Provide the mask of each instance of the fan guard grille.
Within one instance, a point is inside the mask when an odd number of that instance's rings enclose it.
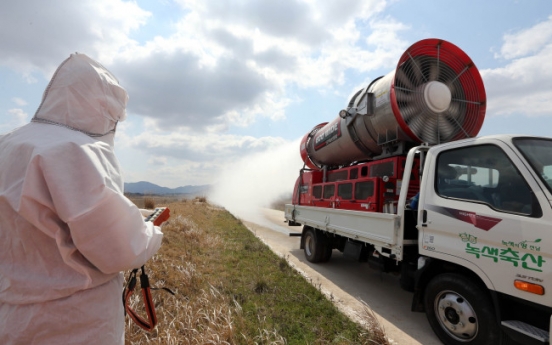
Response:
[[[395,75],[393,93],[400,117],[396,117],[412,132],[407,134],[413,135],[415,140],[432,144],[436,144],[468,137],[476,136],[483,122],[486,108],[486,98],[482,80],[477,69],[469,57],[457,47],[448,42],[436,39],[422,40],[415,44],[406,51],[399,62]],[[424,96],[424,87],[431,81],[440,82],[448,87],[452,96],[449,107],[444,112],[436,112],[427,105]]]

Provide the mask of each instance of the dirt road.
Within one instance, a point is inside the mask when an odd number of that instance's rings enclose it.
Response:
[[[418,344],[429,345],[442,344],[432,332],[424,313],[414,313],[410,311],[412,294],[403,290],[399,286],[398,277],[388,274],[381,274],[369,268],[366,263],[360,263],[345,259],[339,251],[335,250],[330,261],[322,264],[311,264],[304,257],[303,251],[299,249],[299,237],[290,237],[288,232],[301,232],[301,227],[288,227],[284,220],[283,212],[265,209],[262,217],[252,220],[244,220],[244,224],[274,251],[279,255],[287,258],[291,265],[301,272],[325,293],[333,298],[339,308],[352,319],[359,320],[358,315],[365,314],[363,301],[370,307],[383,327],[391,343],[403,345]]]

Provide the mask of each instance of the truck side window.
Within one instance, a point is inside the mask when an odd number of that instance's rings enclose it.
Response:
[[[313,186],[313,192],[312,190],[313,197],[317,199],[321,199],[322,197],[322,186],[318,185],[317,186]]]
[[[353,179],[357,179],[358,177],[358,168],[355,168],[350,170],[350,177],[348,178]]]
[[[374,177],[393,176],[394,174],[394,163],[393,161],[389,161],[387,162],[380,163],[378,164],[374,164],[370,169],[370,177]]]
[[[353,190],[352,183],[347,183],[343,184],[339,184],[338,187],[338,196],[345,200],[349,200],[352,199],[352,192]]]
[[[348,178],[348,171],[345,170],[343,171],[332,172],[328,173],[328,182],[333,182],[345,180]]]
[[[435,182],[435,190],[441,197],[455,198],[485,203],[498,210],[503,211],[528,215],[536,215],[534,207],[532,192],[521,174],[503,151],[495,145],[479,145],[442,152],[437,159],[437,172]]]
[[[551,157],[552,147],[552,140],[541,138],[516,138],[513,142],[530,164],[531,167],[548,189],[548,190],[552,192],[552,161]]]
[[[360,200],[364,200],[372,196],[373,196],[374,190],[374,182],[372,181],[366,181],[364,182],[359,182],[355,183],[355,199]]]
[[[335,185],[333,184],[327,184],[329,185],[325,185],[324,188],[323,195],[324,193],[324,199],[328,199],[334,196],[335,190]]]

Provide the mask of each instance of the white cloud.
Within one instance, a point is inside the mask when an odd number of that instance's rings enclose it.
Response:
[[[0,13],[0,64],[14,69],[28,77],[29,81],[37,80],[30,74],[36,71],[49,74],[70,54],[77,51],[101,60],[104,64],[108,64],[115,55],[136,43],[128,37],[131,30],[135,30],[146,21],[149,14],[137,6],[136,2],[117,0],[90,0],[74,1],[52,0],[46,4],[41,0],[4,1]]]
[[[173,158],[184,158],[196,161],[210,161],[214,160],[223,161],[233,160],[235,157],[244,155],[267,148],[282,142],[283,139],[267,137],[257,138],[248,136],[220,135],[205,134],[200,136],[189,135],[177,133],[152,138],[150,135],[139,135],[132,140],[132,144],[144,151],[157,152],[165,152],[165,154]]]
[[[118,127],[115,146],[117,154],[126,162],[126,166],[133,169],[125,169],[125,180],[131,182],[144,180],[153,181],[161,181],[162,186],[176,187],[188,184],[209,184],[216,180],[226,166],[249,156],[254,156],[266,151],[287,145],[287,141],[279,137],[263,137],[245,136],[206,132],[186,131],[163,131],[151,126],[151,121],[147,119],[142,126],[150,130],[135,134],[131,134],[137,127],[135,123],[122,122]],[[298,144],[293,155],[299,157]]]
[[[157,181],[156,183],[165,187],[174,188],[189,185],[201,185],[212,184],[214,180],[221,170],[221,163],[213,162],[180,161],[179,164],[175,164],[169,160],[166,164],[159,165],[155,163],[149,164],[146,169],[138,171],[130,171],[125,173],[125,181]]]
[[[143,126],[122,123],[118,128],[117,147],[138,154],[142,164],[149,162],[152,168],[142,172],[126,172],[131,179],[149,176],[174,183],[180,177],[193,177],[200,182],[213,177],[214,171],[226,163],[282,145],[285,139],[257,134],[243,136],[226,134],[230,128],[249,126],[261,117],[276,121],[285,121],[289,106],[302,100],[295,90],[312,90],[325,93],[333,92],[346,82],[347,72],[365,72],[393,66],[407,44],[399,37],[406,27],[393,19],[379,17],[389,2],[382,0],[327,0],[323,4],[312,0],[245,0],[233,2],[190,0],[176,1],[183,7],[182,16],[160,36],[138,41],[142,29],[157,18],[133,1],[113,0],[85,0],[77,2],[53,0],[46,6],[37,0],[9,2],[0,14],[0,65],[16,69],[32,80],[38,72],[51,73],[72,51],[84,52],[106,65],[119,79],[130,95],[129,112],[143,117]],[[41,8],[39,17],[31,9]]]
[[[546,21],[532,27],[518,32],[505,35],[500,57],[508,60],[504,67],[482,70],[481,73],[485,83],[488,99],[487,113],[496,115],[522,114],[526,116],[552,116],[552,99],[550,95],[552,88],[552,16]]]
[[[513,59],[525,56],[531,54],[537,54],[543,46],[549,45],[552,40],[552,16],[549,16],[547,21],[541,22],[530,28],[522,30],[518,32],[504,35],[504,43],[501,48],[500,54],[496,54],[496,57],[508,59]]]
[[[20,106],[24,106],[28,104],[26,101],[20,98],[14,97],[13,99],[12,97],[12,101],[17,105]]]
[[[166,157],[150,157],[148,160],[148,164],[151,165],[159,166],[163,166],[168,164],[168,158]]]
[[[381,0],[363,1],[359,0],[329,1],[322,5],[311,1],[293,0],[260,2],[249,0],[234,3],[181,0],[180,4],[185,8],[185,15],[174,27],[176,32],[166,37],[158,37],[141,46],[132,47],[121,53],[111,67],[130,93],[129,108],[131,112],[156,119],[156,126],[165,129],[193,129],[203,131],[224,131],[233,126],[248,126],[261,116],[280,121],[286,117],[286,109],[297,97],[289,92],[294,87],[330,90],[344,82],[345,72],[350,69],[363,72],[391,66],[407,44],[398,38],[398,32],[405,30],[404,26],[391,19],[371,20],[385,8],[386,2]],[[368,28],[371,34],[363,44],[360,32]]]
[[[286,140],[276,137],[265,137],[257,138],[250,136],[243,136],[209,133],[195,134],[187,132],[164,132],[154,131],[131,136],[126,133],[127,128],[120,126],[116,138],[116,150],[120,157],[126,156],[126,152],[131,152],[142,162],[146,162],[145,169],[125,170],[125,181],[161,181],[162,186],[176,187],[188,184],[210,184],[219,179],[222,174],[226,174],[230,166],[249,157],[256,157],[276,161],[269,164],[278,164],[282,157],[275,157],[271,152],[290,145]],[[290,160],[300,159],[299,154],[298,144],[295,144]],[[248,171],[243,174],[257,174],[259,171]],[[290,169],[289,165],[284,164],[279,169]],[[128,166],[136,167],[141,164],[137,162]]]
[[[134,135],[130,135],[127,127],[119,126],[116,138],[118,148],[132,149],[143,153],[149,160],[154,156],[156,160],[171,161],[181,161],[210,162],[215,161],[222,163],[235,160],[240,157],[281,145],[286,141],[278,137],[264,137],[244,136],[206,132],[198,133],[191,131],[175,131],[167,132],[156,130],[151,130]]]
[[[8,110],[6,115],[7,121],[0,124],[0,133],[4,133],[9,131],[17,127],[19,127],[29,122],[29,118],[28,114],[21,109],[17,108],[13,108]]]
[[[184,9],[182,16],[172,28],[174,32],[139,43],[131,38],[152,19],[153,14],[142,9],[133,1],[113,0],[85,0],[78,2],[55,0],[44,6],[37,0],[6,3],[0,15],[0,64],[14,68],[27,76],[29,82],[36,81],[35,72],[51,73],[71,52],[78,51],[86,53],[109,67],[130,93],[129,111],[156,120],[156,126],[166,129],[191,129],[223,132],[232,126],[248,126],[259,117],[281,120],[286,118],[286,108],[298,97],[288,92],[292,87],[330,89],[343,83],[346,69],[368,70],[380,67],[383,60],[374,59],[373,54],[355,46],[361,38],[360,30],[372,25],[372,41],[369,46],[379,53],[391,47],[393,53],[397,47],[392,42],[374,38],[400,30],[395,24],[387,26],[369,20],[383,11],[386,0],[336,0],[324,2],[324,6],[312,1],[300,0],[271,0],[263,2],[248,0],[233,3],[177,0]],[[34,15],[40,7],[40,16]]]

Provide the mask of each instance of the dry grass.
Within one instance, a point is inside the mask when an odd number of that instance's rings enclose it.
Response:
[[[367,332],[366,336],[369,336],[371,343],[378,345],[388,345],[390,344],[384,329],[383,324],[382,326],[372,309],[363,301],[364,306],[363,311],[358,316],[362,321],[362,325]]]
[[[196,201],[205,203],[206,201],[207,203],[207,198],[204,196],[199,196],[195,198]]]
[[[177,202],[185,200],[183,197],[159,195],[153,195],[131,194],[125,194],[129,199],[133,201],[134,204],[140,208],[150,209],[154,209],[156,207],[166,205],[170,203]]]
[[[145,197],[144,200],[144,208],[147,209],[155,209],[155,199],[152,197]]]
[[[257,239],[235,218],[224,210],[212,206],[200,198],[156,206],[168,206],[171,211],[171,219],[163,225],[164,238],[161,250],[148,263],[146,267],[152,286],[166,286],[175,292],[175,296],[159,291],[153,291],[159,325],[150,333],[144,331],[127,319],[126,344],[335,344],[385,344],[377,334],[354,323],[341,314],[323,294],[292,269],[284,258],[279,258]],[[136,296],[131,304],[140,314],[140,304]],[[373,322],[371,314],[366,317],[367,323]]]

